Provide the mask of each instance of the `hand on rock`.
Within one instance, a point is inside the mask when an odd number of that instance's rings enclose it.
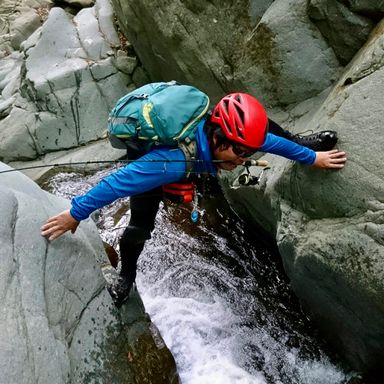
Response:
[[[65,210],[59,214],[48,219],[45,224],[41,228],[41,235],[49,238],[47,240],[53,240],[59,237],[69,230],[74,234],[79,224],[77,220],[72,217],[69,210]]]
[[[316,152],[316,158],[313,164],[314,167],[322,169],[339,169],[343,168],[347,160],[345,152],[335,149],[332,150],[323,152]]]

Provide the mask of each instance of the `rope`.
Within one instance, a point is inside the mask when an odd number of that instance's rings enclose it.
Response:
[[[222,160],[189,160],[160,160],[155,159],[149,160],[142,160],[139,159],[135,160],[108,160],[92,161],[76,162],[60,163],[56,163],[17,168],[8,170],[0,171],[0,174],[26,170],[32,169],[36,169],[50,167],[54,167],[80,165],[103,164],[117,164],[121,163],[142,162],[156,162],[163,163],[180,162],[209,163],[218,163],[229,162]],[[196,172],[190,172],[193,173],[198,173]],[[172,171],[178,173],[180,172]]]

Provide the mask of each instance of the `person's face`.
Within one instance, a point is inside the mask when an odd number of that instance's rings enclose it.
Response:
[[[239,144],[228,145],[228,148],[225,148],[225,146],[221,146],[213,150],[213,158],[216,160],[222,160],[226,161],[222,163],[216,163],[217,168],[223,170],[230,171],[234,169],[238,166],[244,163],[244,161],[256,152],[255,150],[246,147]],[[214,141],[215,143],[215,136]]]

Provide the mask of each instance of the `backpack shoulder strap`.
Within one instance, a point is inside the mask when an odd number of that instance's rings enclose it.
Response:
[[[187,178],[193,170],[194,164],[193,160],[196,160],[197,149],[197,145],[195,140],[192,140],[188,138],[187,138],[178,144],[179,147],[183,152],[185,156],[187,163]]]

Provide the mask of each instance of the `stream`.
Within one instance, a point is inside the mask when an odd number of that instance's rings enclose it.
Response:
[[[138,264],[137,288],[148,312],[175,358],[182,384],[258,384],[267,383],[334,384],[347,382],[352,375],[344,370],[326,346],[302,311],[295,297],[291,291],[276,250],[262,239],[257,238],[257,232],[241,221],[229,208],[222,197],[207,198],[204,205],[205,212],[197,224],[190,222],[190,207],[165,204],[158,214],[156,226],[151,239],[147,242]],[[118,239],[129,219],[129,198],[118,201],[102,209],[95,217],[102,239],[118,250]],[[108,169],[93,174],[73,173],[58,173],[47,181],[43,187],[57,195],[68,198],[84,192],[112,170]]]

